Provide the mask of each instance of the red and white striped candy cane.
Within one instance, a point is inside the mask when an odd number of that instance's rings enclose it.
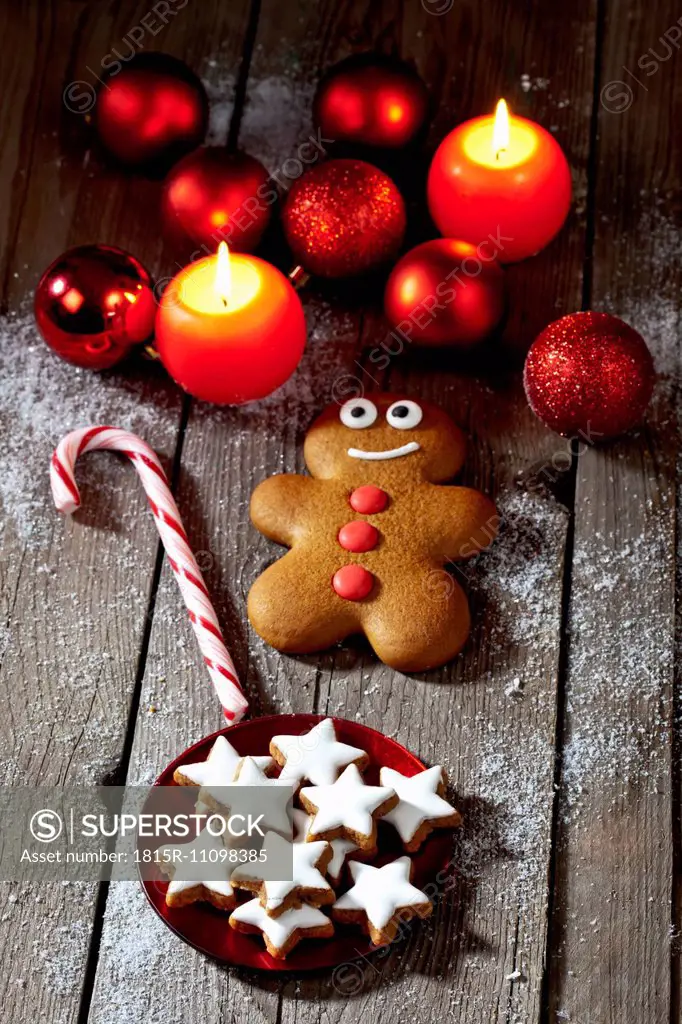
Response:
[[[247,710],[248,704],[239,684],[235,667],[224,642],[218,620],[199,567],[191,550],[179,511],[173,497],[164,471],[154,451],[136,435],[111,426],[96,426],[76,430],[63,437],[53,455],[50,471],[52,493],[57,509],[64,514],[71,514],[80,506],[80,494],[75,481],[74,468],[78,457],[85,452],[102,449],[118,451],[130,458],[141,479],[170,564],[180,587],[198,643],[226,718],[233,722],[239,721]]]

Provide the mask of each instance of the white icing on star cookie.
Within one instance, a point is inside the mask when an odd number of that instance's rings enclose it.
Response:
[[[405,776],[393,769],[385,767],[380,770],[380,784],[392,787],[399,797],[399,803],[383,819],[394,826],[409,853],[416,851],[434,827],[454,827],[461,824],[461,817],[458,811],[439,794],[446,788],[442,766],[433,766],[411,777]]]
[[[171,878],[166,895],[167,906],[182,906],[199,901],[208,901],[220,909],[231,910],[236,904],[233,887],[229,881],[234,865],[229,862],[221,837],[213,835],[205,828],[192,842],[178,845],[167,844],[157,849],[156,858],[162,872]],[[215,880],[203,879],[209,869]]]
[[[293,808],[294,843],[305,843],[308,832],[312,821],[312,817],[307,811],[297,808]]]
[[[354,763],[360,768],[364,768],[369,760],[367,752],[337,740],[333,719],[323,719],[307,733],[302,735],[280,735],[273,737],[270,743],[270,751],[277,763],[283,766],[280,777],[289,781],[295,786],[307,779],[312,785],[330,785],[338,778],[339,772],[349,764]]]
[[[384,815],[396,805],[398,799],[393,789],[389,787],[365,785],[357,766],[351,763],[333,784],[303,788],[299,793],[301,802],[314,818],[306,840],[345,838],[351,840],[364,850],[374,847],[376,840],[376,819]]]
[[[336,901],[332,909],[333,916],[341,922],[361,924],[368,932],[374,945],[389,944],[394,939],[400,924],[415,916],[426,917],[433,911],[431,901],[424,892],[414,886],[410,882],[412,864],[410,857],[404,856],[379,868],[365,863],[351,862],[350,869],[354,885]]]
[[[239,754],[224,736],[218,736],[206,760],[201,762],[184,765],[174,771],[174,782],[184,785],[193,785],[201,787],[222,787],[232,782],[236,778],[243,760],[243,756]],[[269,771],[274,764],[273,758],[268,755],[253,757],[254,761],[263,772]]]
[[[237,778],[229,785],[229,789],[236,789],[242,787],[279,787],[287,789],[291,792],[292,787],[290,781],[266,776],[252,757],[245,757]],[[290,812],[282,799],[278,800],[261,812],[261,807],[248,809],[263,814],[260,824],[260,828],[264,834],[269,831],[278,832],[287,837],[291,837],[292,827]],[[235,797],[241,804],[243,798]]]
[[[339,838],[326,841],[332,850],[332,856],[326,868],[326,872],[333,886],[338,886],[342,876],[346,859],[361,848],[354,842],[347,839]],[[305,810],[293,809],[295,835],[294,840],[295,844],[305,843],[313,818]],[[366,856],[373,856],[376,852],[376,848],[362,853]]]
[[[235,930],[245,933],[261,932],[269,953],[275,958],[284,958],[297,944],[300,940],[307,937],[324,938],[332,937],[334,930],[333,925],[329,918],[317,908],[307,905],[289,909],[277,917],[270,917],[257,898],[236,908],[230,917],[229,923]]]
[[[231,878],[232,884],[259,894],[260,902],[270,916],[279,916],[295,902],[299,901],[317,906],[334,902],[335,894],[323,874],[331,857],[331,849],[329,843],[322,841],[307,843],[290,843],[276,833],[269,832],[266,836],[262,847],[266,860],[253,863],[240,864],[233,872]],[[267,867],[278,862],[292,864],[291,879],[282,881],[272,881],[263,877],[273,871]]]

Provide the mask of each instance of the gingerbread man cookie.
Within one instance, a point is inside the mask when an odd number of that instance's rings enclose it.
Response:
[[[461,431],[445,412],[430,404],[381,393],[328,407],[312,426],[305,439],[304,458],[312,476],[282,475],[267,479],[256,488],[251,501],[251,521],[265,536],[292,549],[255,580],[248,598],[248,615],[255,630],[272,646],[288,653],[308,653],[326,648],[353,634],[364,633],[382,662],[402,671],[421,671],[444,664],[461,650],[470,629],[468,603],[460,586],[443,567],[476,554],[493,541],[499,520],[493,503],[476,489],[443,485],[462,468],[466,445]]]

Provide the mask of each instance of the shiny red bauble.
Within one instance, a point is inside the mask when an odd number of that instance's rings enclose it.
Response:
[[[652,394],[655,378],[652,356],[642,337],[623,321],[609,314],[594,312],[577,312],[563,317],[546,327],[535,340],[528,353],[524,371],[524,384],[530,407],[546,426],[565,436],[580,436],[584,441],[596,442],[623,434],[641,421]]]
[[[372,147],[397,148],[405,145],[413,139],[423,125],[427,115],[428,99],[426,88],[421,78],[411,66],[401,60],[373,53],[350,56],[329,70],[319,85],[314,102],[315,121],[323,136],[330,141],[359,144]]]
[[[173,167],[164,183],[163,202],[163,216],[165,224],[172,235],[186,238],[213,251],[223,239],[233,251],[250,252],[257,246],[269,222],[276,191],[267,187],[269,176],[264,166],[255,158],[245,153],[231,153],[221,147],[200,147]]]
[[[376,167],[363,161],[346,159],[334,159],[315,166],[293,184],[283,210],[283,229],[295,258],[309,273],[329,278],[351,277],[375,269],[395,257],[400,249],[406,225],[405,205],[399,190],[390,177]]]
[[[419,245],[404,255],[390,274],[386,287],[384,301],[386,315],[392,326],[408,330],[410,341],[417,345],[471,347],[492,334],[502,321],[506,308],[505,273],[494,258],[482,259],[476,247],[466,242],[450,239],[436,239]]]
[[[138,55],[126,63],[118,61],[99,89],[95,111],[95,126],[101,142],[116,159],[130,166],[161,165],[167,166],[203,142],[208,122],[208,98],[200,79],[181,61],[168,55],[151,53]]]
[[[125,358],[133,347],[147,340],[153,332],[156,307],[151,278],[142,264],[130,254],[118,248],[101,245],[88,245],[70,249],[53,262],[42,275],[36,291],[34,309],[38,327],[46,343],[64,360],[87,369],[102,370],[113,366]]]

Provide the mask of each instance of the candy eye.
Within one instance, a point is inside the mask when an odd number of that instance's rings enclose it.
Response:
[[[404,430],[414,428],[421,422],[423,415],[422,409],[416,402],[408,400],[396,402],[389,407],[386,414],[386,418],[389,425],[395,428]]]
[[[344,425],[353,429],[361,429],[369,427],[376,421],[378,413],[376,406],[370,400],[363,398],[357,398],[348,401],[341,407],[340,414],[340,419]]]

